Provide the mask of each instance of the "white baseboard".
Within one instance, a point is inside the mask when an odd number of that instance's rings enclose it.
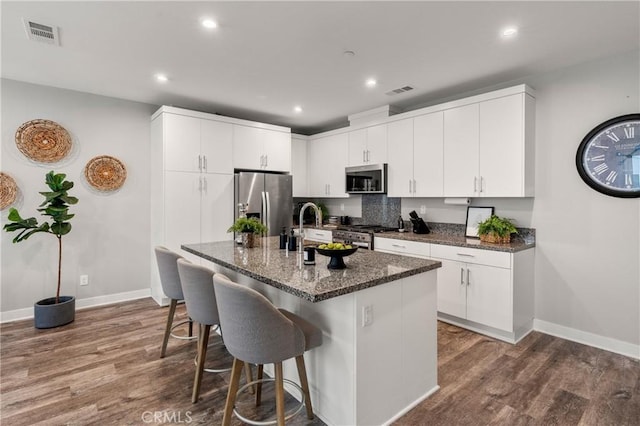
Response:
[[[150,297],[150,289],[144,289],[128,292],[118,293],[109,295],[99,296],[76,300],[76,309],[82,309],[115,303]],[[33,318],[33,307],[29,307],[0,313],[0,323],[4,323]]]
[[[552,323],[537,319],[534,319],[534,330],[568,340],[598,348],[630,357],[636,359],[640,359],[640,345],[638,345],[603,336]]]

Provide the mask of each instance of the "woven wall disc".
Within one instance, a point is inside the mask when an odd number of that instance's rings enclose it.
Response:
[[[56,162],[62,159],[71,151],[72,145],[71,138],[67,130],[53,121],[39,119],[26,122],[20,126],[16,132],[15,138],[17,147],[24,155],[30,159],[38,162],[51,163]]]
[[[124,184],[127,174],[124,164],[119,160],[113,157],[104,155],[95,157],[88,162],[85,167],[84,173],[88,183],[95,188],[101,191],[112,191],[118,189]]]
[[[5,209],[15,202],[17,193],[17,187],[16,183],[13,178],[6,174],[0,171],[0,211]]]

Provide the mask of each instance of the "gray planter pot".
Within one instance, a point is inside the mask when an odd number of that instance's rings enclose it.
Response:
[[[34,324],[36,328],[41,329],[52,328],[64,325],[74,321],[75,315],[75,296],[60,296],[60,303],[55,303],[55,297],[44,299],[39,301],[34,304]]]

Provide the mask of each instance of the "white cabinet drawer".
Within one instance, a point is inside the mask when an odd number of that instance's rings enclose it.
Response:
[[[505,268],[511,268],[511,254],[507,252],[501,252],[481,249],[433,244],[431,248],[431,257],[436,258],[452,260],[468,263],[479,264]]]
[[[327,230],[313,229],[305,228],[304,231],[306,240],[318,241],[321,242],[328,243],[332,242],[332,230]]]
[[[427,243],[385,238],[375,238],[374,245],[375,250],[406,255],[416,257],[426,258],[430,257],[431,245]]]

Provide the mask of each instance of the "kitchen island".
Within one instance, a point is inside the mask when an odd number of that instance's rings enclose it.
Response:
[[[441,262],[382,253],[361,249],[345,259],[346,270],[327,270],[328,258],[316,253],[316,265],[304,265],[298,253],[278,249],[278,237],[261,238],[261,246],[249,249],[237,245],[232,241],[182,245],[183,249],[213,263],[207,265],[236,281],[259,291],[276,305],[301,315],[323,330],[323,345],[305,354],[311,395],[316,415],[329,425],[383,424],[390,423],[437,390],[436,269],[441,266]],[[284,367],[286,377],[298,382],[295,362],[287,361]]]

